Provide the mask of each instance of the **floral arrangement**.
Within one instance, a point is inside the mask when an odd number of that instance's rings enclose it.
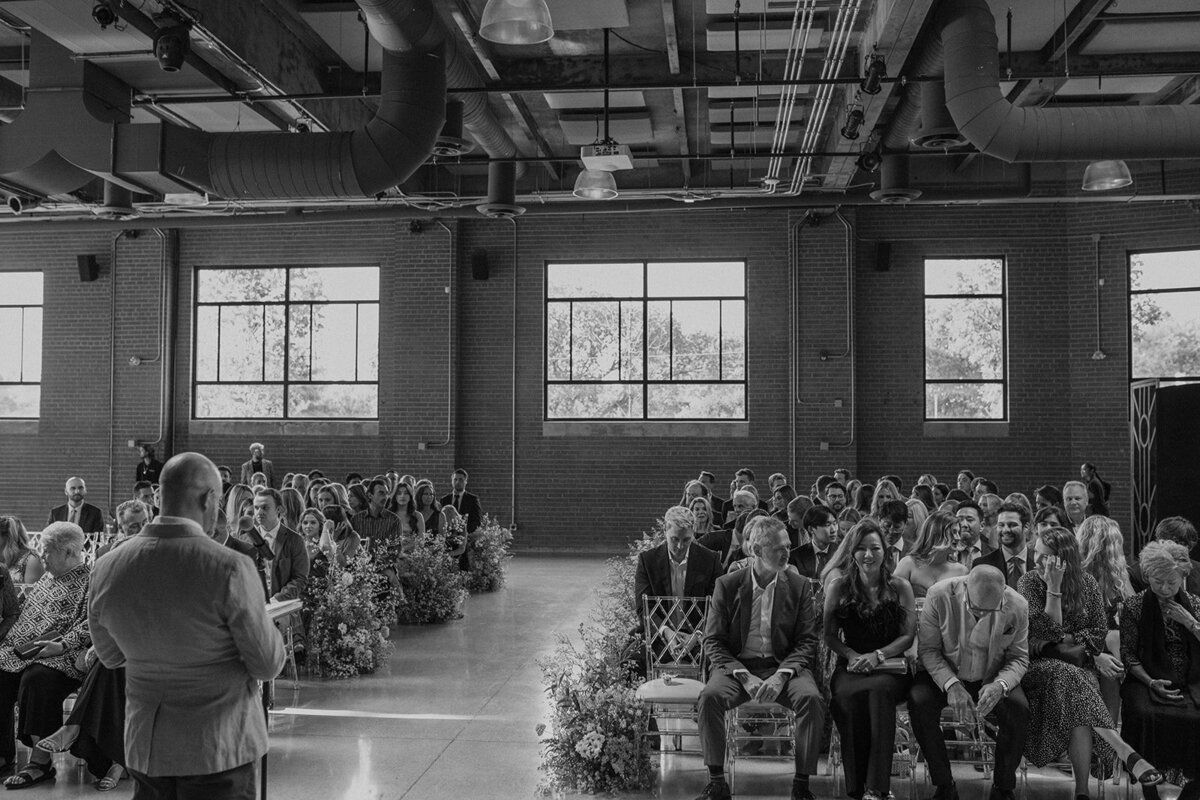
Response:
[[[661,520],[652,531],[630,545],[628,556],[609,560],[606,579],[597,592],[596,609],[588,622],[578,626],[578,644],[561,635],[554,653],[538,661],[551,703],[550,736],[543,738],[542,770],[547,776],[542,786],[543,793],[569,791],[592,793],[647,789],[652,784],[651,757],[639,734],[647,725],[648,710],[634,694],[641,681],[636,668],[641,641],[633,634],[637,617],[632,602],[633,584],[638,554],[662,542]],[[548,728],[543,723],[535,731],[541,737]]]
[[[467,549],[470,568],[466,576],[467,590],[473,593],[494,591],[503,586],[508,562],[511,558],[510,546],[513,538],[510,531],[485,514],[480,527],[468,540]],[[465,519],[460,517],[454,522],[461,522],[465,529]]]
[[[463,605],[467,595],[465,575],[458,568],[457,558],[449,555],[440,541],[427,539],[398,559],[397,564],[401,589],[401,596],[397,605],[397,615],[400,622],[406,624],[419,624],[440,623],[461,617]]]
[[[385,623],[385,610],[376,599],[385,587],[386,579],[377,569],[366,552],[362,551],[342,568],[335,559],[329,561],[325,572],[310,582],[311,621],[309,625],[309,644],[317,673],[327,677],[346,677],[374,672],[392,651],[389,628]]]

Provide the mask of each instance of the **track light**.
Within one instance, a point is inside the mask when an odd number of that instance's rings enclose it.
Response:
[[[866,72],[860,84],[860,88],[863,93],[869,95],[877,95],[881,90],[882,80],[887,76],[886,69],[886,63],[883,57],[875,53],[867,56]]]
[[[883,157],[878,143],[875,147],[869,147],[864,149],[857,158],[855,162],[857,168],[861,171],[872,174],[878,171],[881,165]]]
[[[840,131],[840,135],[845,139],[853,141],[859,138],[859,129],[865,120],[864,112],[861,106],[854,104],[849,110],[846,121]]]
[[[19,215],[26,211],[37,207],[40,203],[39,199],[34,197],[22,197],[18,195],[10,195],[7,200],[7,204],[10,211],[15,215]]]
[[[154,36],[154,53],[162,71],[175,72],[181,68],[190,49],[189,25],[172,14],[160,14],[155,17],[154,21],[158,28]]]
[[[118,16],[110,4],[104,0],[99,0],[92,8],[91,15],[94,21],[99,25],[102,30],[118,22]]]

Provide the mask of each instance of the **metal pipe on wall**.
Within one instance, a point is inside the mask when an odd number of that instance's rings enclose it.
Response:
[[[829,444],[830,449],[848,449],[854,444],[856,436],[856,383],[857,385],[853,322],[854,316],[854,305],[853,298],[855,265],[854,228],[838,208],[834,215],[845,228],[846,271],[847,319],[847,345],[845,353],[830,357],[849,359],[850,379],[850,400],[849,404],[850,436],[846,442]]]
[[[110,246],[110,317],[108,427],[108,486],[105,512],[107,517],[113,508],[114,468],[114,455],[113,438],[115,431],[115,372],[116,302],[117,293],[116,289],[118,242],[127,235],[127,231],[122,230],[113,237]]]
[[[451,443],[453,428],[453,361],[455,336],[454,323],[454,292],[456,265],[456,239],[454,231],[440,220],[433,220],[448,233],[449,241],[448,280],[445,289],[448,303],[446,368],[447,372],[446,431],[446,437],[443,442],[427,442],[425,447],[434,449],[446,447]]]
[[[517,281],[518,277],[519,237],[519,229],[516,218],[508,217],[512,225],[512,321],[511,325],[512,349],[511,382],[512,382],[511,409],[510,520],[510,530],[515,533],[517,526],[517,417],[518,397],[517,390],[518,354],[518,290]]]

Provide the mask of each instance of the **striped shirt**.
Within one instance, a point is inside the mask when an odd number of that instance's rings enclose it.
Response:
[[[350,525],[361,538],[370,538],[372,550],[382,546],[387,542],[401,539],[401,520],[396,514],[383,508],[377,516],[373,516],[368,508],[356,514],[350,520]]]

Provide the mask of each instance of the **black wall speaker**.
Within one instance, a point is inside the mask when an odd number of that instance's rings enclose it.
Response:
[[[98,279],[99,269],[95,255],[87,255],[77,255],[77,260],[79,275],[80,282],[92,282]]]
[[[887,242],[877,242],[875,245],[875,255],[874,270],[880,272],[886,272],[890,270],[891,264],[891,243]]]
[[[481,248],[472,251],[471,256],[471,265],[472,277],[476,280],[484,281],[488,280],[490,274],[488,260],[487,251]]]

